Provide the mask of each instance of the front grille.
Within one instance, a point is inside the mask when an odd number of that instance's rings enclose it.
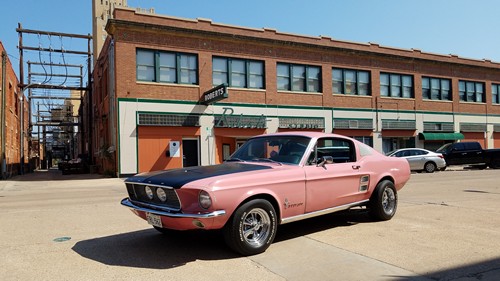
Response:
[[[129,196],[132,200],[155,205],[162,207],[166,207],[175,210],[180,210],[180,202],[176,193],[174,189],[155,186],[149,185],[153,192],[153,199],[149,199],[145,191],[145,187],[148,185],[140,184],[126,183],[126,185]],[[163,202],[157,197],[156,190],[161,187],[165,192],[167,196],[167,201]]]

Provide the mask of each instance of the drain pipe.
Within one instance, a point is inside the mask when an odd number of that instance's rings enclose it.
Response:
[[[5,51],[2,51],[1,58],[2,56],[2,70],[1,93],[1,114],[0,121],[1,145],[0,156],[1,164],[0,162],[1,168],[1,179],[5,179],[6,174],[5,151],[5,114],[6,92],[6,65],[7,55]]]

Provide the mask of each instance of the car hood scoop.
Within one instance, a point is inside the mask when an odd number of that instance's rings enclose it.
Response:
[[[176,169],[143,173],[137,175],[127,179],[126,182],[169,186],[175,188],[179,188],[188,183],[198,180],[213,177],[231,174],[268,169],[272,169],[272,167],[262,165],[238,163],[229,162],[217,165],[205,166],[200,166]]]

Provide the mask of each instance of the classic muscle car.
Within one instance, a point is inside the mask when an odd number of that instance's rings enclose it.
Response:
[[[203,229],[207,230],[222,229],[228,246],[242,255],[251,255],[263,252],[269,247],[275,237],[278,225],[356,207],[366,207],[374,220],[390,220],[396,212],[398,200],[397,193],[411,177],[408,160],[394,157],[387,157],[368,146],[353,139],[339,135],[313,132],[288,132],[256,136],[250,139],[222,164],[142,173],[127,179],[126,186],[129,197],[122,200],[121,204],[129,208],[159,231],[165,233],[175,230]]]

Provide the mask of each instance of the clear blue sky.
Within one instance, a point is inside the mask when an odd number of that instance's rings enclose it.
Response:
[[[201,0],[128,0],[129,6],[147,8],[154,7],[157,14],[191,18],[208,18],[215,22],[255,28],[270,27],[279,31],[307,35],[325,35],[336,39],[359,42],[374,42],[385,46],[420,49],[423,51],[444,54],[456,54],[462,57],[481,59],[486,58],[500,63],[500,0],[422,0],[416,1],[394,0],[312,0],[308,1],[290,0],[256,0],[248,1],[226,0],[211,1]],[[17,49],[18,35],[15,30],[19,21],[25,29],[31,29],[80,34],[91,34],[91,0],[18,0],[16,1],[3,1],[0,19],[0,38],[17,69],[19,53]],[[73,42],[68,42],[64,47],[68,49]]]

